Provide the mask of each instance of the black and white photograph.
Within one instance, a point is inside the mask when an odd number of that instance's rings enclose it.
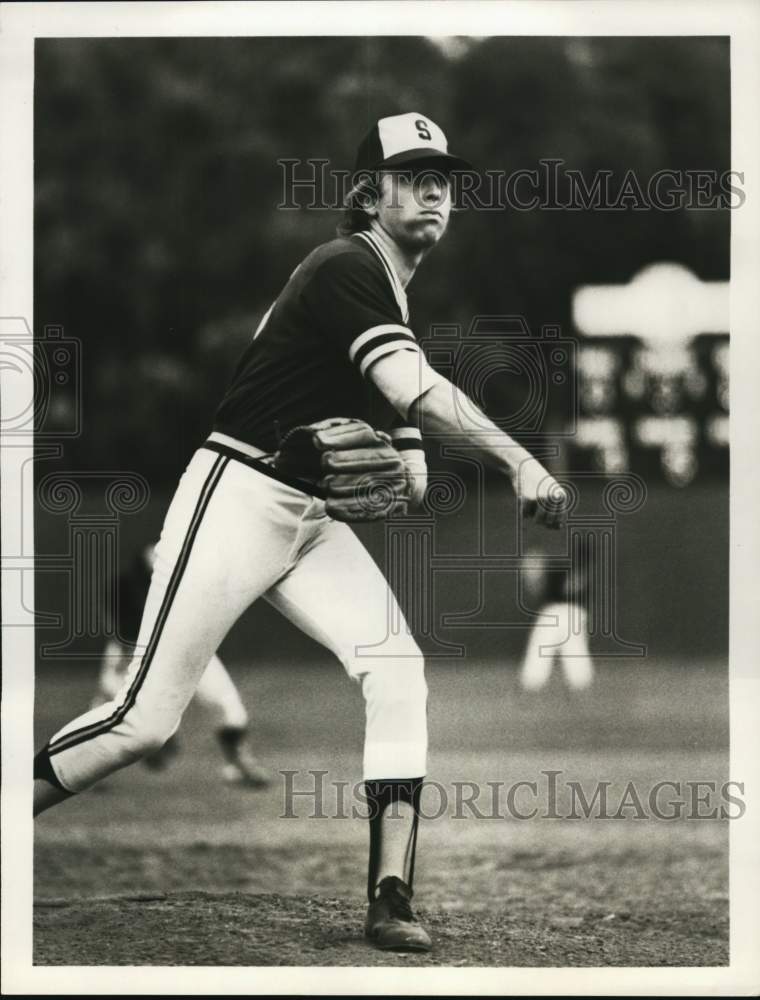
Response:
[[[112,994],[749,995],[760,989],[760,839],[757,828],[758,694],[757,361],[760,6],[754,3],[490,2],[480,3],[25,3],[0,5],[3,80],[0,259],[3,629],[3,992]]]

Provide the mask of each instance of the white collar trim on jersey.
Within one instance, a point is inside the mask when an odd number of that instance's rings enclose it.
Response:
[[[352,235],[363,239],[376,253],[384,267],[392,289],[401,311],[404,322],[408,322],[409,314],[407,296],[392,262],[377,238],[371,231],[362,231]]]

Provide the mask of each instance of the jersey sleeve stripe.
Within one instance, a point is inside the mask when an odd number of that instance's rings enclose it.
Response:
[[[362,354],[361,358],[357,357],[357,361],[361,374],[365,375],[372,364],[380,358],[400,350],[406,350],[418,353],[419,349],[416,341],[401,339],[393,335],[389,335],[387,341],[370,345],[368,351]]]
[[[357,355],[365,349],[369,350],[376,338],[386,337],[391,333],[397,338],[408,338],[416,344],[416,339],[411,331],[406,327],[399,324],[390,323],[376,326],[365,331],[355,338],[349,349],[349,359],[358,364]]]
[[[420,430],[415,427],[401,426],[390,429],[389,434],[394,445],[399,449],[421,447],[422,435]]]
[[[401,452],[406,451],[420,451],[424,453],[422,442],[418,440],[402,438],[403,439],[394,439],[393,444],[397,451]]]

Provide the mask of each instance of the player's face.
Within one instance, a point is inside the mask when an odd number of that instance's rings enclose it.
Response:
[[[425,250],[435,245],[443,236],[447,227],[451,209],[451,199],[448,181],[441,173],[429,168],[393,173],[382,173],[380,180],[380,196],[376,206],[376,218],[381,227],[389,234],[400,247],[414,251]]]

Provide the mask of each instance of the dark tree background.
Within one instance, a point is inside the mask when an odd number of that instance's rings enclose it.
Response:
[[[521,38],[462,39],[320,38],[38,40],[35,51],[35,330],[54,323],[82,342],[84,432],[67,450],[67,467],[135,469],[159,482],[174,480],[208,426],[235,359],[273,297],[304,253],[333,234],[337,212],[277,210],[283,183],[278,158],[323,157],[336,169],[351,169],[356,144],[377,116],[416,109],[443,125],[452,147],[486,170],[534,169],[541,158],[558,157],[590,178],[597,169],[611,170],[619,182],[630,168],[645,180],[658,169],[730,169],[730,89],[728,40],[717,38]],[[703,279],[728,279],[730,212],[723,210],[466,212],[454,217],[451,235],[424,266],[410,289],[416,332],[423,337],[432,322],[468,324],[476,313],[521,313],[533,327],[556,322],[571,334],[570,295],[580,282],[626,281],[647,262],[664,259],[682,262]]]

